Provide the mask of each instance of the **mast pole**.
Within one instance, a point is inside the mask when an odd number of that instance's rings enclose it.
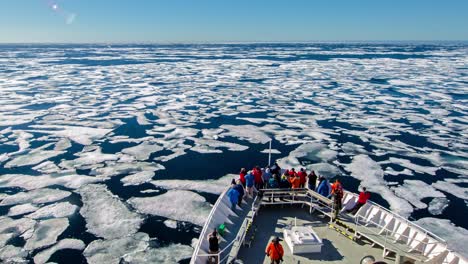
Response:
[[[271,155],[272,143],[272,139],[270,139],[269,144],[269,153],[268,166],[271,166]]]

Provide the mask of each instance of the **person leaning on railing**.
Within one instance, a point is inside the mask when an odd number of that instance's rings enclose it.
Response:
[[[209,253],[214,255],[209,257],[209,263],[218,263],[218,255],[217,255],[219,252],[219,237],[217,232],[215,228],[208,236],[207,239],[209,243]]]
[[[366,187],[363,187],[363,191],[361,192],[360,192],[357,203],[355,205],[352,209],[347,210],[348,213],[356,214],[356,213],[370,198],[370,193],[368,192],[367,191]]]

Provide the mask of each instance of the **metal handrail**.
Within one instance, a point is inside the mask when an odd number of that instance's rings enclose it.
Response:
[[[372,201],[366,201],[373,206],[377,207],[382,210],[401,220],[402,220],[407,224],[413,226],[417,228],[436,239],[439,240],[444,243],[447,243],[446,240],[431,232],[427,230],[419,225],[400,215]],[[344,191],[356,197],[358,197],[358,195],[352,192],[346,190]]]
[[[362,227],[377,235],[382,236],[381,231],[385,232],[384,239],[385,237],[384,245],[382,245],[386,250],[388,238],[393,238],[389,240],[395,242],[399,240],[394,238],[395,235],[400,235],[406,239],[410,239],[410,236],[388,229],[384,226],[378,225],[380,224],[373,221],[365,221],[365,217],[356,214],[355,220],[356,218],[355,224]],[[410,247],[406,247],[402,244],[396,243],[391,243],[392,246],[396,248],[405,253],[411,253],[414,251]],[[414,237],[411,242],[415,241],[423,243],[425,247],[432,244],[442,244],[447,249],[447,245],[444,241],[425,242]],[[358,218],[362,218],[366,224],[370,222],[379,228],[382,228],[377,232],[369,228],[364,224],[360,224]],[[421,256],[425,257],[424,252],[420,252],[416,251],[416,253],[420,253]]]
[[[424,247],[435,244],[440,244],[447,250],[453,253],[461,259],[465,259],[461,255],[448,249],[446,240],[440,237],[420,226],[414,223],[408,219],[382,206],[371,201],[367,201],[368,204],[390,215],[396,220],[406,224],[411,228],[435,240],[425,242],[415,238],[414,236],[410,241],[423,243]],[[409,239],[410,237],[395,230],[391,230],[381,224],[377,223],[372,220],[366,222],[366,217],[356,214],[355,219],[355,224],[363,227],[375,234],[385,237],[384,248],[384,254],[385,254],[387,243],[396,239],[389,239],[390,237],[394,238],[395,234],[402,236],[404,238]],[[273,198],[278,198],[278,195],[284,194],[289,196],[293,194],[293,200],[296,197],[304,197],[311,198],[310,201],[301,200],[297,200],[297,202],[309,205],[312,209],[313,204],[321,200],[317,193],[311,190],[305,188],[297,189],[283,189],[277,188],[273,189],[261,189],[260,192],[265,192]],[[219,258],[223,252],[229,248],[232,244],[240,239],[245,239],[245,227],[248,219],[244,219],[238,234],[235,239],[228,244],[224,249],[216,254],[199,254],[200,244],[196,248],[192,257],[191,263],[195,263],[196,258],[207,256],[209,257],[218,256],[218,261],[223,261],[230,255],[226,256],[221,260]],[[419,253],[424,257],[428,257],[423,254],[425,253],[410,248],[402,249],[401,244],[392,243],[392,245],[402,252],[407,253]],[[211,221],[214,213],[214,208],[218,206],[226,192],[225,190],[215,204],[212,211],[206,221]],[[359,223],[361,218],[363,223],[370,223],[376,225],[379,229],[377,233],[363,224]],[[331,209],[333,213],[333,207],[329,206],[329,198],[321,196],[325,199],[327,199],[326,203],[322,201],[325,207]],[[200,237],[204,238],[206,234],[207,225],[205,225],[201,233]],[[345,192],[357,198],[357,194],[346,190]],[[254,211],[254,206],[257,200],[258,195],[253,202],[251,211]],[[321,212],[327,215],[329,213]],[[315,197],[316,201],[312,201]],[[385,235],[381,233],[385,231]]]
[[[198,245],[195,249],[192,255],[191,264],[195,263],[195,260],[200,256],[204,256],[198,254],[200,249],[201,244],[203,239],[205,238],[208,227],[209,226],[205,224],[200,234],[200,238],[201,238],[198,243]],[[219,205],[220,204],[222,199],[226,194],[228,190],[229,189],[225,189],[221,194],[214,205],[213,208],[207,218],[206,223],[208,223],[211,221],[216,210],[215,210]]]

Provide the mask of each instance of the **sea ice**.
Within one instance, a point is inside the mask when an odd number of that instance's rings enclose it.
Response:
[[[60,250],[65,249],[69,249],[82,250],[86,247],[83,241],[75,239],[63,239],[53,246],[47,249],[40,252],[34,256],[34,263],[37,264],[43,264],[47,262],[54,253]]]
[[[27,192],[21,192],[7,197],[3,199],[0,203],[3,207],[5,205],[26,204],[24,203],[40,204],[58,201],[67,197],[72,193],[72,192],[55,189],[43,188],[45,189],[38,189]]]
[[[145,160],[149,159],[149,158],[152,153],[160,151],[164,149],[164,148],[156,144],[148,142],[144,142],[136,146],[128,148],[122,150],[122,153],[128,154],[133,156],[138,160]]]
[[[428,210],[430,214],[435,215],[439,215],[443,213],[443,212],[448,206],[450,202],[447,198],[443,197],[437,197],[433,199],[432,199],[430,203],[429,204]]]
[[[439,190],[449,193],[464,200],[468,200],[468,189],[466,188],[461,187],[453,183],[448,182],[448,180],[446,181],[438,181],[432,184],[432,186]]]
[[[15,157],[4,165],[6,169],[7,168],[17,167],[30,165],[34,165],[39,163],[50,158],[57,156],[64,153],[64,151],[48,150],[43,150],[53,144],[50,143],[31,151],[27,154]]]
[[[36,211],[39,208],[29,203],[25,203],[27,204],[22,204],[14,206],[9,209],[8,216],[16,216],[21,215],[32,212]]]
[[[417,208],[422,209],[427,208],[427,205],[420,201],[424,198],[431,197],[435,197],[442,198],[446,196],[444,194],[436,190],[430,185],[418,180],[404,180],[404,184],[397,187],[392,188],[396,195],[408,201]]]
[[[137,197],[129,199],[129,203],[141,213],[161,216],[175,220],[190,222],[200,226],[203,226],[212,208],[212,206],[201,196],[193,192],[182,190],[170,190],[163,194],[151,197]],[[154,206],[156,204],[159,206]]]
[[[178,263],[182,260],[190,258],[194,249],[190,246],[179,244],[169,244],[171,245],[158,248],[148,248],[143,251],[139,251],[125,255],[123,258],[125,262],[135,264],[154,263],[167,264]]]
[[[16,264],[25,263],[23,264],[30,263],[25,259],[28,255],[28,251],[27,251],[20,247],[16,247],[11,245],[6,245],[5,247],[1,248],[0,249],[0,260],[3,260],[3,263],[10,264]]]
[[[119,237],[111,240],[96,240],[91,242],[86,248],[83,253],[87,260],[88,264],[117,264],[121,263],[121,259],[126,255],[136,252],[140,252],[145,250],[149,244],[149,236],[145,233],[137,233],[132,235]]]
[[[49,205],[41,208],[34,212],[26,216],[27,217],[34,219],[53,218],[57,218],[68,217],[72,215],[77,211],[78,207],[78,206],[71,204],[68,202],[61,202],[63,203],[58,203]]]
[[[45,220],[38,222],[37,226],[35,227],[34,232],[31,238],[27,239],[24,249],[29,250],[33,250],[45,247],[51,245],[55,243],[58,236],[69,226],[69,222],[67,218],[56,218],[52,219]]]
[[[176,229],[177,227],[177,221],[171,220],[172,219],[168,219],[164,221],[165,226],[167,226],[169,228]]]
[[[157,187],[161,187],[166,189],[187,190],[217,194],[221,194],[230,183],[232,179],[237,179],[238,175],[233,174],[229,174],[215,180],[157,180],[150,182]]]
[[[55,125],[33,125],[29,127],[40,129],[44,130],[34,130],[30,132],[38,132],[47,134],[51,134],[59,137],[68,138],[71,140],[83,145],[91,145],[94,141],[102,138],[112,131],[112,129],[99,128],[85,127],[77,126]]]
[[[86,226],[89,232],[106,239],[113,239],[136,233],[138,229],[143,221],[142,217],[135,213],[130,211],[128,207],[116,196],[111,193],[106,187],[105,185],[93,184],[86,185],[79,189],[79,193],[82,197],[83,205],[80,212],[86,220]]]
[[[270,149],[265,149],[261,151],[261,153],[270,154],[268,153],[275,154],[281,154],[281,153],[279,150],[275,149],[271,149],[271,151],[270,153]]]
[[[367,188],[370,192],[374,192],[379,194],[389,203],[392,210],[398,213],[403,216],[408,217],[413,210],[412,206],[405,200],[398,197],[389,189],[386,187],[386,183],[384,179],[383,180],[384,173],[379,164],[373,160],[369,156],[362,154],[360,154],[355,156],[350,164],[344,165],[344,168],[351,173],[351,176],[355,177],[361,181],[361,185]]]
[[[225,129],[227,131],[220,134],[221,137],[228,136],[236,137],[250,142],[256,144],[269,142],[271,139],[267,134],[262,131],[260,127],[258,127],[251,125],[242,125],[237,126],[231,125],[221,125],[221,128]]]
[[[31,230],[33,230],[36,224],[36,221],[28,218],[13,219],[8,217],[0,217],[0,234],[6,234],[11,233],[15,235],[15,236],[19,236],[28,237],[28,232],[29,234]]]
[[[73,160],[66,160],[62,161],[59,165],[65,168],[87,168],[87,166],[102,163],[106,161],[113,161],[118,160],[121,154],[106,154],[102,153],[100,147],[96,147],[96,148],[90,151],[83,150],[83,152],[76,154],[74,154],[80,157]]]
[[[62,173],[42,175],[38,176],[18,174],[8,174],[0,176],[0,185],[11,187],[19,187],[27,190],[31,190],[43,188],[49,186],[55,185],[59,185],[67,187],[67,188],[76,189],[85,184],[94,183],[102,181],[104,179],[82,175],[75,174],[74,172],[66,172],[66,171]]]
[[[151,180],[155,174],[155,172],[153,171],[141,171],[143,172],[138,172],[125,177],[121,179],[121,181],[124,185],[125,186],[134,185],[138,185],[142,184]]]

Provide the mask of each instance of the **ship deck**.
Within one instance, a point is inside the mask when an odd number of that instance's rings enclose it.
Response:
[[[383,260],[382,255],[382,249],[377,247],[373,247],[371,242],[362,239],[356,242],[334,230],[329,227],[329,218],[322,214],[316,213],[309,214],[308,210],[304,209],[300,205],[290,206],[273,205],[268,207],[262,207],[259,212],[255,220],[257,231],[250,247],[242,247],[239,252],[237,259],[242,261],[242,263],[270,263],[269,259],[265,254],[265,249],[268,243],[276,236],[283,237],[283,228],[294,224],[295,219],[298,226],[311,226],[312,228],[322,240],[323,244],[321,253],[293,255],[285,242],[281,242],[285,252],[284,263],[331,263],[347,263],[354,264],[359,263],[364,256],[370,255],[374,256],[377,260]],[[391,264],[394,260],[388,258],[383,261]]]

